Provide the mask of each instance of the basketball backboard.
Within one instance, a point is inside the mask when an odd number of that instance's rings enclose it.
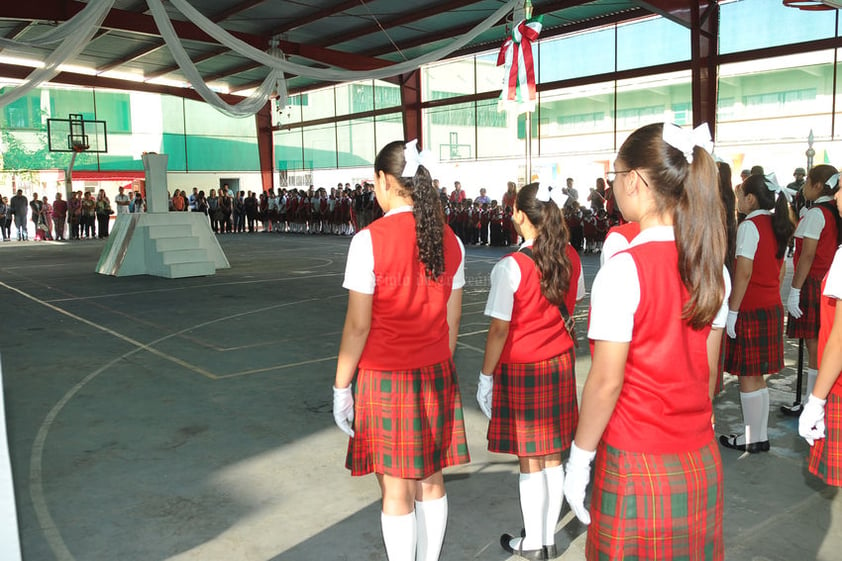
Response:
[[[70,114],[68,119],[47,118],[48,147],[51,152],[84,152],[107,153],[107,129],[106,122],[101,120],[85,120],[83,114]]]

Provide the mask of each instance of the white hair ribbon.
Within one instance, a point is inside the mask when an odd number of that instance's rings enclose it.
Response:
[[[663,128],[663,139],[666,143],[682,152],[688,164],[693,164],[693,150],[696,145],[704,149],[711,154],[714,146],[708,124],[704,123],[692,130],[684,129],[673,123],[664,123]]]
[[[406,164],[402,172],[401,177],[414,177],[417,171],[418,167],[422,165],[430,171],[431,165],[435,163],[433,154],[428,150],[423,150],[419,152],[417,146],[418,142],[416,138],[405,145],[404,153]]]
[[[764,175],[764,181],[767,188],[771,191],[777,194],[783,194],[787,201],[791,203],[792,195],[787,188],[783,187],[778,183],[776,175],[774,172]]]
[[[538,189],[536,193],[536,199],[543,202],[548,202],[552,200],[557,206],[559,208],[563,208],[569,197],[568,195],[564,193],[562,189],[548,186],[539,183]]]
[[[825,183],[829,188],[834,189],[836,188],[839,183],[840,174],[838,173],[834,173]]]

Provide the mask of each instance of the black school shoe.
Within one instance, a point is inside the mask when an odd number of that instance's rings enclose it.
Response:
[[[731,434],[729,435],[720,435],[719,440],[721,445],[731,449],[751,453],[768,452],[770,449],[770,445],[769,440],[745,444],[738,444],[737,439],[739,435],[735,434]]]
[[[501,534],[500,541],[501,547],[506,551],[521,558],[536,561],[545,561],[548,559],[546,553],[547,546],[533,550],[524,550],[520,547],[516,550],[510,545],[510,541],[515,537],[507,533]]]
[[[793,417],[799,417],[803,409],[803,403],[794,403],[790,406],[780,406],[780,410],[783,415]]]

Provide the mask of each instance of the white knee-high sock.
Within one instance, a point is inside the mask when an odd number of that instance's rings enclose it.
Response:
[[[768,420],[768,407],[764,412],[763,405],[762,389],[751,392],[740,392],[740,396],[745,428],[744,439],[738,439],[739,444],[756,442],[760,440],[761,425],[765,416]]]
[[[804,401],[810,396],[817,380],[818,370],[811,368],[807,368],[807,386]]]
[[[564,473],[563,464],[555,467],[547,468],[543,470],[545,475],[547,492],[545,517],[544,524],[543,545],[555,545],[555,531],[563,502],[563,495]]]
[[[415,502],[415,509],[417,533],[417,542],[416,561],[438,561],[447,525],[448,511],[447,495],[437,499]]]
[[[762,401],[762,412],[760,430],[759,434],[755,441],[768,441],[768,425],[770,406],[770,397],[768,388],[763,388],[756,393],[760,393]]]
[[[415,561],[416,547],[416,522],[415,511],[405,515],[388,515],[381,512],[381,527],[387,555],[389,561]]]
[[[519,477],[519,489],[521,510],[524,523],[525,535],[522,541],[522,549],[527,550],[539,549],[543,546],[544,520],[546,508],[547,493],[546,480],[543,471],[531,473],[521,473]]]

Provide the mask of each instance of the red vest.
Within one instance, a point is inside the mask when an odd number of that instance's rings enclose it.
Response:
[[[744,311],[770,307],[781,304],[780,285],[779,279],[783,258],[776,258],[777,248],[777,242],[772,227],[772,216],[764,214],[749,219],[756,227],[759,233],[759,243],[753,261],[753,267],[751,277],[743,299],[740,306],[740,310]]]
[[[820,298],[820,323],[818,343],[818,360],[820,365],[822,361],[824,353],[834,321],[837,303],[838,301],[834,298],[825,296],[824,292],[827,280],[827,276],[825,276],[822,282],[821,289],[822,294]],[[842,394],[842,376],[837,376],[832,392]]]
[[[556,357],[573,347],[573,342],[566,330],[558,307],[547,300],[541,292],[539,272],[532,258],[520,252],[510,254],[515,260],[520,270],[521,278],[518,288],[514,295],[514,302],[508,334],[499,363],[515,364],[520,363],[533,363]],[[577,253],[568,243],[567,253],[571,263],[571,277],[565,301],[568,313],[572,315],[575,307],[578,280],[581,273],[581,263]]]
[[[371,234],[374,259],[375,289],[373,297],[371,327],[359,364],[360,368],[380,370],[407,370],[440,363],[451,358],[447,317],[447,303],[452,290],[452,281],[462,259],[459,243],[449,226],[444,228],[444,246],[445,272],[435,281],[426,278],[424,267],[418,256],[415,219],[412,212],[401,212],[378,220],[367,227]]]
[[[607,235],[614,233],[618,234],[624,237],[629,244],[640,232],[640,224],[637,222],[628,222],[609,229]]]
[[[605,443],[623,450],[661,454],[682,452],[697,449],[710,442],[713,437],[711,422],[712,407],[708,392],[709,380],[707,342],[710,326],[696,332],[681,319],[682,309],[689,296],[678,273],[678,254],[675,242],[646,242],[626,250],[635,261],[640,287],[640,302],[634,317],[634,327],[626,363],[623,386],[613,413],[603,435]]]
[[[820,235],[816,249],[816,253],[808,275],[808,277],[815,279],[823,279],[829,269],[835,255],[837,246],[837,225],[833,210],[823,205],[816,206],[822,211],[825,221],[825,225]],[[796,268],[803,248],[803,238],[795,237],[794,264]]]

